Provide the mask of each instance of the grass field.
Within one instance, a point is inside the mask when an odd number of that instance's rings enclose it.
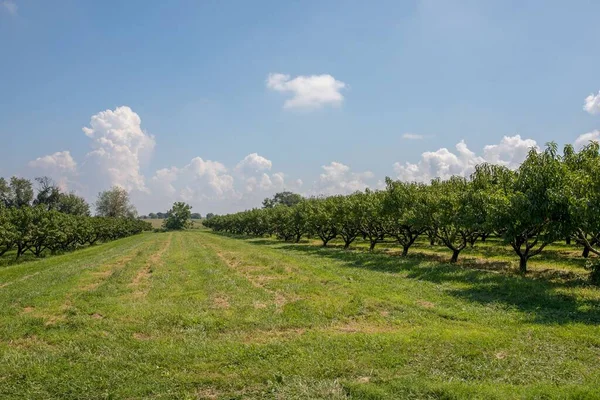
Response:
[[[385,248],[373,254],[361,250],[345,251],[338,248],[321,248],[312,243],[289,244],[267,239],[233,238],[198,229],[184,232],[144,234],[45,259],[0,267],[0,399],[208,398],[345,399],[559,398],[600,399],[600,290],[585,284],[582,259],[569,257],[574,248],[556,244],[544,257],[531,261],[532,275],[523,278],[507,271],[514,256],[496,252],[488,263],[479,262],[480,255],[490,255],[495,242],[481,244],[461,255],[462,264],[452,265],[437,261],[449,257],[448,252],[420,244],[409,258],[394,257],[395,248]]]

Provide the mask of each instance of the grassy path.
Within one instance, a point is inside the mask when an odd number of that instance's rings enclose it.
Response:
[[[576,283],[530,279],[498,273],[472,270],[420,260],[280,243],[262,239],[244,240],[196,231],[140,235],[61,256],[0,268],[0,398],[28,399],[67,398],[154,398],[158,399],[203,398],[355,399],[398,398],[600,398],[600,290]]]

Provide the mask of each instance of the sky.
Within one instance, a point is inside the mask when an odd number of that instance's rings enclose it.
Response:
[[[381,187],[386,176],[410,181],[470,174],[477,163],[491,162],[517,168],[531,147],[542,148],[548,141],[579,146],[600,138],[600,52],[598,48],[599,1],[508,0],[318,1],[186,1],[0,0],[0,176],[50,176],[65,190],[74,191],[93,203],[98,192],[117,184],[127,190],[141,214],[167,210],[174,201],[187,201],[199,214],[232,212],[260,206],[263,199],[285,189],[308,195],[327,195]]]

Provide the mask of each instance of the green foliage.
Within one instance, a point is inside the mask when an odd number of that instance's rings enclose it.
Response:
[[[479,164],[470,178],[454,177],[443,181],[435,178],[429,185],[396,181],[386,178],[386,190],[358,192],[350,195],[308,199],[290,207],[267,200],[264,209],[216,217],[205,220],[204,225],[215,230],[259,236],[273,234],[282,239],[299,241],[301,236],[318,236],[326,246],[333,238],[340,237],[346,249],[360,236],[369,241],[370,250],[390,237],[402,246],[404,256],[420,235],[427,233],[432,245],[437,241],[452,250],[451,262],[456,262],[461,251],[494,234],[502,238],[514,251],[518,257],[521,272],[527,272],[527,261],[542,252],[545,247],[557,240],[572,237],[584,248],[583,255],[593,254],[600,255],[600,155],[598,143],[593,143],[576,152],[571,146],[566,146],[562,156],[558,154],[556,145],[551,143],[542,153],[532,149],[520,167],[514,171],[502,166]]]
[[[415,240],[429,228],[433,223],[431,208],[432,204],[429,200],[427,186],[421,184],[396,181],[386,178],[386,193],[383,203],[383,212],[386,220],[387,234],[395,238],[403,248],[403,255],[406,256],[410,247],[414,244]]]
[[[170,230],[182,230],[191,227],[192,224],[190,220],[191,218],[191,206],[183,202],[175,202],[172,207],[168,212],[168,216],[163,222],[163,228]]]
[[[100,216],[118,218],[135,218],[137,215],[137,211],[133,205],[131,204],[128,192],[123,188],[116,186],[114,186],[109,190],[99,193],[96,203],[96,214]]]
[[[0,178],[0,208],[4,207],[4,208],[28,206],[33,202],[34,196],[34,192],[32,184],[29,180],[22,178],[12,177],[9,184],[4,178]]]
[[[263,208],[272,208],[281,205],[291,207],[300,203],[303,199],[301,195],[287,191],[283,191],[285,192],[280,192],[275,194],[272,198],[266,198],[263,202]]]

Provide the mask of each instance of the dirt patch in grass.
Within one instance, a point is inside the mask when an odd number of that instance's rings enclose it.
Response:
[[[21,349],[44,348],[50,348],[54,347],[51,344],[35,335],[31,335],[26,337],[15,339],[8,342],[9,346],[14,348]]]
[[[267,305],[264,303],[257,301],[256,300],[253,304],[255,309],[263,309],[267,308]]]
[[[367,321],[361,321],[351,320],[351,321],[335,324],[329,327],[326,331],[329,331],[345,333],[359,333],[368,334],[389,333],[398,332],[401,328],[396,326],[390,325],[382,325]]]
[[[435,307],[435,304],[431,302],[427,301],[420,300],[416,302],[418,303],[417,304],[425,308],[430,309]]]
[[[132,335],[134,339],[142,341],[150,340],[151,338],[151,336],[147,334],[137,332]]]
[[[227,296],[221,294],[214,297],[213,302],[214,307],[217,308],[222,309],[226,309],[230,308],[230,305]]]
[[[44,324],[46,326],[52,326],[62,322],[66,321],[66,317],[63,315],[56,315],[48,317]]]
[[[98,313],[95,313],[91,315],[91,318],[96,319],[103,319],[104,317],[104,316]]]
[[[221,395],[222,393],[213,388],[201,388],[196,391],[197,398],[200,400],[209,400],[218,399]]]

